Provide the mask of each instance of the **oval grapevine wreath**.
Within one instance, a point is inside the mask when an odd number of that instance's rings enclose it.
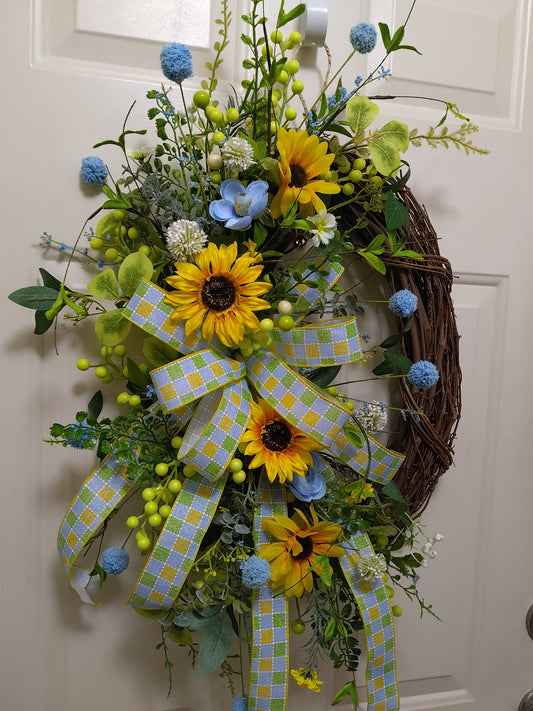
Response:
[[[78,361],[77,368],[100,381],[102,387],[69,424],[52,424],[50,442],[95,451],[98,461],[69,508],[59,529],[58,549],[70,583],[83,602],[94,605],[100,586],[129,567],[139,569],[128,604],[161,627],[161,647],[172,685],[171,644],[187,647],[200,674],[217,671],[229,681],[232,711],[284,711],[290,682],[319,693],[321,661],[328,658],[348,675],[342,688],[328,690],[328,702],[358,701],[356,674],[361,648],[367,651],[366,687],[369,711],[394,711],[399,708],[393,617],[403,612],[392,596],[398,587],[430,613],[432,607],[419,597],[416,582],[441,534],[429,535],[415,517],[424,509],[436,483],[452,462],[452,446],[461,407],[457,332],[451,296],[452,274],[428,217],[407,186],[411,170],[404,154],[411,146],[449,144],[477,153],[470,136],[476,129],[447,101],[443,120],[425,136],[398,120],[381,121],[373,85],[387,81],[383,61],[393,52],[418,51],[403,42],[406,22],[393,33],[385,23],[378,26],[386,56],[366,78],[349,76],[347,62],[355,53],[370,54],[378,41],[378,30],[367,22],[354,25],[349,34],[352,51],[336,73],[329,72],[315,102],[307,105],[297,57],[302,38],[292,25],[306,6],[280,7],[275,23],[263,18],[261,0],[253,0],[243,20],[242,39],[248,50],[242,83],[225,99],[216,93],[217,76],[229,38],[231,14],[222,0],[213,60],[189,104],[183,89],[194,73],[189,48],[173,43],[161,49],[161,70],[172,86],[148,91],[152,132],[130,128],[130,110],[119,137],[96,145],[115,146],[123,162],[118,175],[96,155],[82,159],[82,180],[104,194],[101,207],[88,219],[72,247],[44,233],[43,246],[64,262],[63,276],[40,269],[43,285],[20,288],[9,298],[35,311],[35,334],[51,336],[60,318],[94,329],[99,351]],[[388,298],[363,300],[341,279],[345,266],[355,264],[378,276]],[[383,339],[359,332],[358,322],[370,308],[394,326]],[[363,382],[376,379],[396,386],[393,404],[366,399]],[[69,287],[69,267],[75,259],[91,274],[84,291]],[[293,669],[288,650],[304,632],[304,664]],[[108,531],[124,531],[121,547],[106,544]],[[450,114],[463,122],[452,132],[444,124]],[[354,378],[355,367],[362,366],[367,377]]]

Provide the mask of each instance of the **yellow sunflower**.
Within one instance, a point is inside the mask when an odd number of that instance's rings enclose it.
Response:
[[[332,153],[327,154],[328,144],[324,141],[320,141],[316,135],[309,135],[306,131],[280,128],[277,135],[277,147],[280,155],[279,166],[281,185],[272,202],[270,209],[273,217],[277,218],[284,214],[297,201],[303,214],[310,214],[327,208],[322,200],[318,197],[317,193],[333,194],[340,192],[340,185],[320,179],[316,179],[318,175],[328,172],[335,157]]]
[[[244,327],[255,329],[259,328],[259,322],[254,312],[269,307],[269,302],[258,297],[271,288],[271,284],[256,281],[263,268],[250,253],[237,257],[237,244],[216,246],[211,243],[195,257],[195,264],[184,262],[175,262],[176,274],[167,278],[167,282],[176,290],[167,294],[165,301],[174,306],[171,318],[185,321],[185,332],[187,336],[201,327],[201,336],[210,343],[214,333],[225,346],[234,347],[244,338]]]
[[[303,595],[304,591],[311,592],[313,586],[312,571],[320,576],[323,566],[317,565],[317,559],[324,555],[331,557],[340,557],[344,555],[343,547],[334,543],[340,539],[342,531],[341,525],[319,520],[314,510],[311,506],[312,525],[304,514],[297,508],[292,518],[280,515],[275,515],[264,522],[264,526],[277,541],[260,547],[259,556],[270,562],[273,588],[284,586],[287,597]]]
[[[253,457],[248,467],[255,468],[264,465],[270,482],[274,482],[277,477],[282,484],[287,480],[292,481],[294,472],[304,477],[309,466],[313,467],[313,460],[310,451],[322,449],[320,444],[303,433],[284,419],[263,399],[257,403],[252,400],[250,421],[241,441],[247,444],[244,454]]]

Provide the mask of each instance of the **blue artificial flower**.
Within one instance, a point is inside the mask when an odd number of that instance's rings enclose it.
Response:
[[[172,43],[163,47],[160,54],[161,69],[165,77],[179,84],[193,75],[192,57],[189,49],[185,45],[178,43]]]
[[[214,200],[209,207],[209,212],[212,218],[225,223],[227,229],[244,230],[248,228],[252,220],[259,216],[266,209],[268,184],[264,181],[253,181],[245,188],[241,182],[235,179],[228,179],[223,181],[220,187],[221,200]]]
[[[234,698],[232,705],[231,711],[248,711],[248,696],[238,696]]]
[[[241,563],[242,579],[243,584],[247,587],[253,589],[261,587],[267,583],[270,579],[270,565],[266,560],[257,556],[252,556]]]
[[[362,22],[352,27],[350,31],[350,41],[353,48],[361,54],[365,54],[371,52],[375,47],[377,39],[377,33],[373,24]]]
[[[107,575],[117,575],[123,572],[128,567],[129,561],[129,555],[127,551],[118,547],[112,547],[105,550],[102,555],[101,562],[101,566]]]
[[[407,317],[413,314],[417,307],[417,296],[407,289],[403,289],[394,293],[389,300],[388,306],[391,311],[398,316],[403,317]]]
[[[289,487],[294,496],[301,501],[309,503],[314,500],[323,498],[326,491],[326,484],[324,479],[318,470],[317,466],[319,462],[318,456],[312,452],[311,454],[314,464],[309,470],[306,476],[295,474],[291,482],[288,482]]]
[[[439,379],[439,373],[435,365],[428,361],[423,360],[417,362],[412,365],[409,371],[408,376],[409,381],[414,385],[422,389],[426,389],[433,386]]]
[[[105,183],[108,173],[107,169],[101,158],[94,156],[90,156],[82,159],[81,170],[80,169],[81,176],[85,183],[92,185],[102,185]]]
[[[73,431],[71,437],[65,437],[66,444],[77,449],[83,449],[85,441],[93,439],[93,430],[87,426],[87,423],[84,419],[83,422],[72,425]]]

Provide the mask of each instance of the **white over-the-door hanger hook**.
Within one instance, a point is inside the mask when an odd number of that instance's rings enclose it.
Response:
[[[302,43],[305,45],[314,45],[323,46],[326,37],[328,20],[328,0],[305,0],[306,10],[301,18],[300,27],[300,32],[302,36]]]

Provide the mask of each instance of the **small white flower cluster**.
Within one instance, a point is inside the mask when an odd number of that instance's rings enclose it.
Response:
[[[432,538],[427,539],[426,543],[422,546],[422,553],[427,557],[421,562],[422,567],[427,567],[428,563],[428,558],[433,559],[437,557],[437,551],[434,550],[434,544],[440,542],[444,540],[444,536],[440,533],[436,533]]]
[[[251,166],[254,162],[254,153],[252,145],[244,138],[240,137],[230,137],[221,147],[221,151],[226,169],[232,172],[240,172],[245,170]]]
[[[191,220],[179,219],[172,223],[168,228],[166,234],[166,240],[167,248],[173,257],[178,261],[186,260],[201,252],[206,244],[208,237],[202,230],[197,222]]]
[[[377,401],[373,401],[371,402],[366,402],[354,412],[355,417],[366,431],[376,432],[384,430],[387,424],[388,419],[385,404]]]
[[[385,558],[382,553],[370,554],[360,557],[358,568],[360,574],[363,579],[370,582],[381,578],[387,571],[387,566]]]

